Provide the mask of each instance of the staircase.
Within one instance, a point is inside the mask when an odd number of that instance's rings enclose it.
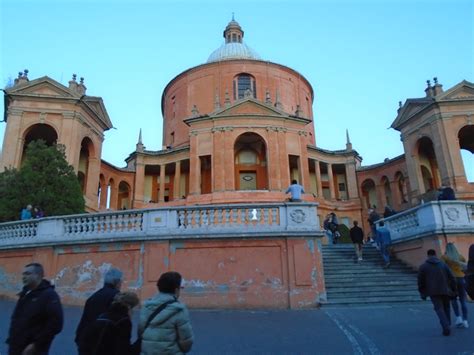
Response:
[[[391,303],[412,303],[421,301],[417,288],[417,272],[402,262],[392,257],[390,267],[385,270],[383,259],[380,253],[373,245],[363,245],[363,261],[357,263],[353,244],[337,244],[335,245],[327,245],[322,247],[323,261],[328,305],[353,305]]]

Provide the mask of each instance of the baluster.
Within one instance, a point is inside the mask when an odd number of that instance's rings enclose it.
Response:
[[[268,208],[264,208],[263,211],[263,220],[265,225],[269,225],[269,210]]]
[[[183,210],[179,210],[178,213],[178,228],[180,229],[184,229],[185,227],[184,220],[185,222],[185,211]]]
[[[232,216],[233,222],[232,220],[231,225],[238,224],[239,224],[238,221],[238,209],[234,208],[232,208]]]
[[[193,226],[192,222],[193,220],[193,214],[197,211],[193,210],[187,210],[186,219],[186,227],[188,228],[192,228]]]
[[[230,219],[230,214],[231,212],[229,208],[227,208],[223,210],[224,216],[224,226],[226,227],[230,227],[231,224]]]
[[[215,213],[217,213],[217,222],[215,222],[219,225],[222,225],[223,219],[223,211],[224,213],[223,209],[219,209],[215,210]]]

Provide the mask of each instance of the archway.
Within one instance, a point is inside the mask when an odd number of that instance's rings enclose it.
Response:
[[[440,185],[440,179],[437,160],[434,150],[433,144],[430,138],[426,137],[422,137],[418,142],[418,146],[419,168],[421,170],[423,191],[420,193],[428,192],[438,188]]]
[[[89,175],[89,169],[90,159],[95,156],[94,149],[94,145],[90,138],[87,137],[82,140],[80,154],[79,158],[78,175],[79,180],[81,183],[81,187],[84,195],[86,193],[87,185],[89,178],[88,173]]]
[[[381,181],[384,187],[384,193],[386,202],[386,206],[387,205],[393,208],[393,202],[392,193],[389,180],[387,176],[383,176]]]
[[[361,186],[363,201],[364,203],[365,201],[365,208],[369,208],[372,207],[377,204],[377,198],[376,193],[375,182],[371,179],[365,179]]]
[[[45,124],[35,124],[30,127],[25,133],[21,159],[19,160],[23,163],[25,156],[26,151],[28,144],[32,142],[32,141],[41,140],[45,141],[46,145],[51,146],[57,143],[58,136],[54,128],[49,125]]]
[[[268,179],[266,155],[266,144],[262,137],[254,133],[245,133],[240,136],[237,139],[234,146],[235,170],[235,176],[236,190],[263,190],[268,189]]]
[[[459,131],[458,136],[459,140],[460,152],[464,166],[464,170],[467,181],[471,183],[474,182],[474,125],[468,125],[470,126],[465,126]]]
[[[130,207],[130,186],[127,182],[123,181],[122,180],[119,184],[118,189],[118,202],[117,209],[123,210],[124,209],[129,209]]]
[[[397,186],[400,197],[401,203],[406,203],[408,202],[408,198],[407,191],[406,181],[402,173],[400,171],[395,174],[395,179],[397,182]]]

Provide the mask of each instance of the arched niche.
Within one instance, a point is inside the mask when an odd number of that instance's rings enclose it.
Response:
[[[257,134],[248,132],[241,135],[236,139],[234,146],[235,176],[236,190],[263,190],[268,189],[268,181],[266,144],[263,138]]]

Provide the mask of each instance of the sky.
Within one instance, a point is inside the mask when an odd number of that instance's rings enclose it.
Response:
[[[0,0],[0,85],[4,87],[17,76],[18,72],[28,68],[30,80],[46,75],[66,86],[74,73],[85,78],[88,95],[102,97],[114,127],[106,133],[101,158],[116,166],[125,167],[124,159],[135,150],[140,128],[146,150],[160,150],[162,146],[161,96],[166,84],[183,71],[206,62],[209,55],[224,42],[222,32],[234,14],[245,33],[244,42],[256,51],[262,59],[285,65],[299,72],[311,83],[315,94],[313,108],[317,147],[330,150],[345,149],[347,128],[354,149],[363,157],[362,165],[371,165],[404,153],[399,132],[389,128],[397,114],[398,102],[411,98],[423,97],[427,79],[436,77],[446,90],[463,80],[474,81],[474,8],[472,0],[391,0],[275,1],[241,0],[237,1],[77,0]],[[6,123],[0,122],[0,138],[2,143]],[[0,108],[3,113],[3,99]]]

